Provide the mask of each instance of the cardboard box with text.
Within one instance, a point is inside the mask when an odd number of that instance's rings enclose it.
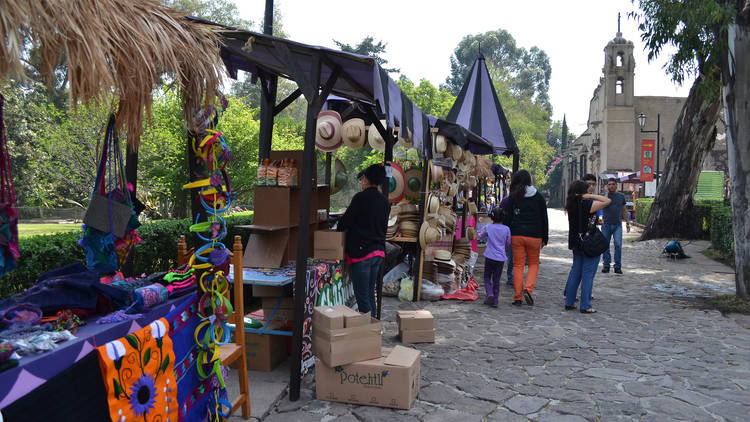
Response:
[[[420,354],[418,350],[397,345],[394,349],[383,349],[380,357],[374,359],[333,367],[325,365],[321,360],[316,360],[315,374],[317,399],[322,400],[401,409],[409,409],[418,395],[420,387]]]

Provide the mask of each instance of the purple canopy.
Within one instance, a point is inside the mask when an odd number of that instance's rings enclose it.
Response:
[[[506,155],[511,155],[519,150],[516,143],[491,80],[484,58],[481,54],[475,61],[464,84],[449,113],[446,120],[459,124],[492,143],[496,152]]]

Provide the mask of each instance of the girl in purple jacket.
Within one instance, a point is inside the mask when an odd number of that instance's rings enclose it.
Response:
[[[500,283],[500,279],[506,259],[506,249],[510,247],[511,234],[509,228],[502,223],[505,215],[503,209],[499,207],[495,207],[489,215],[493,222],[485,227],[481,232],[479,236],[480,240],[487,239],[487,245],[484,255],[485,259],[484,276],[484,281],[486,296],[484,304],[497,308],[498,306]]]

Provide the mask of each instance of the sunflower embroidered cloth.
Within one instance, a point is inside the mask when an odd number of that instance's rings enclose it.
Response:
[[[177,385],[174,372],[175,357],[172,342],[168,334],[170,325],[162,317],[141,329],[97,348],[102,377],[107,391],[107,398],[110,415],[112,422],[138,421],[153,422],[178,422]]]

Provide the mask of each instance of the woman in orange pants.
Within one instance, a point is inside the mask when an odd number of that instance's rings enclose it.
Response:
[[[513,281],[515,293],[513,305],[520,306],[523,298],[528,305],[534,305],[534,300],[532,295],[539,269],[540,249],[548,243],[548,220],[546,203],[543,197],[532,184],[531,174],[525,170],[520,170],[514,174],[511,180],[509,200],[506,208],[507,212],[506,223],[509,227],[511,232],[511,247],[513,255]],[[528,273],[524,284],[524,268],[526,262],[528,266]]]

